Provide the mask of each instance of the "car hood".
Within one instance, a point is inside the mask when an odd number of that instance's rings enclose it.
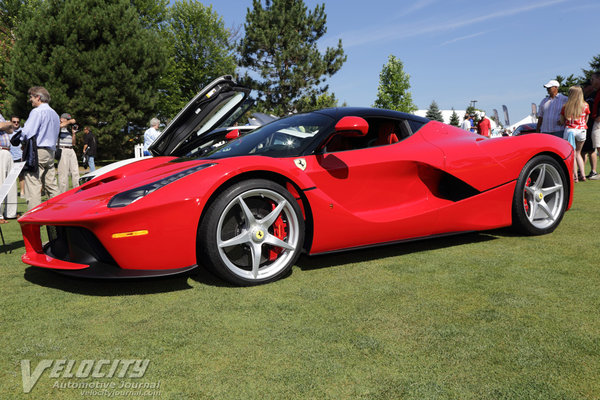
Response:
[[[232,126],[239,117],[252,105],[252,101],[249,97],[250,89],[237,84],[230,75],[226,75],[218,78],[203,88],[177,115],[167,126],[148,150],[153,156],[170,156],[185,143],[217,128],[225,126]]]
[[[106,174],[126,165],[151,157],[149,156],[145,156],[138,158],[130,158],[118,161],[107,165],[89,172],[81,176],[79,181],[80,185],[88,182],[96,177]]]
[[[205,164],[215,164],[204,160],[192,160],[180,162],[172,162],[177,159],[170,157],[157,157],[144,159],[122,167],[97,179],[86,183],[50,199],[24,214],[21,221],[52,219],[52,215],[47,212],[61,210],[61,219],[80,218],[84,216],[91,218],[97,217],[100,211],[106,210],[106,206],[112,197],[122,192],[171,177],[176,174],[188,172],[194,173],[194,169]]]

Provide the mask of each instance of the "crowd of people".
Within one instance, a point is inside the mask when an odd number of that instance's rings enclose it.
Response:
[[[590,80],[580,86],[573,86],[569,88],[568,97],[559,92],[560,84],[557,80],[551,80],[543,85],[547,92],[547,96],[543,98],[538,107],[537,125],[535,131],[556,136],[571,142],[575,152],[575,159],[574,178],[575,182],[600,179],[600,175],[597,171],[598,154],[600,153],[600,71],[592,73]],[[474,123],[474,115],[465,114],[460,127],[465,130],[489,137],[490,133],[490,123],[483,113],[479,118],[479,122]],[[585,164],[588,160],[590,164],[590,174],[585,175]],[[503,136],[511,134],[507,131]]]
[[[69,190],[69,178],[73,187],[79,186],[79,162],[75,150],[79,126],[69,113],[59,115],[49,106],[50,94],[44,87],[36,86],[29,89],[28,96],[32,109],[23,127],[18,116],[13,116],[7,122],[0,113],[0,185],[5,181],[15,162],[25,162],[19,177],[19,185],[12,186],[4,202],[0,206],[0,223],[6,223],[8,219],[17,218],[17,186],[20,191],[20,196],[25,198],[29,211],[41,203],[42,193],[46,193],[50,198]],[[82,163],[85,169],[89,164],[90,172],[95,169],[94,158],[96,154],[96,139],[89,126],[84,126]],[[58,169],[54,166],[58,160]]]
[[[574,178],[575,182],[600,179],[597,169],[597,155],[600,150],[600,70],[592,74],[589,81],[585,82],[583,86],[573,86],[569,88],[568,96],[559,93],[560,83],[553,79],[544,85],[548,94],[541,102],[538,109],[537,131],[543,133],[554,135],[570,142],[575,150],[575,159]],[[585,166],[586,158],[590,163],[590,173],[585,176]]]
[[[466,113],[460,127],[465,130],[475,133],[479,134],[486,137],[490,137],[491,131],[491,123],[489,119],[485,115],[485,113],[480,113],[478,122],[475,122],[474,115]]]

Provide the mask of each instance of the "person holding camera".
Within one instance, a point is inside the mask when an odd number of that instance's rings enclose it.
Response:
[[[0,114],[0,186],[3,184],[13,166],[13,159],[10,150],[11,147],[10,138],[13,128],[12,123],[5,121],[4,117]],[[7,195],[6,203],[3,201],[0,205],[0,224],[6,223],[5,217],[7,219],[16,218],[17,212],[17,190],[16,185],[13,185]]]
[[[76,120],[72,118],[69,113],[63,113],[60,117],[60,131],[58,139],[56,157],[58,161],[58,188],[60,193],[66,192],[69,188],[69,176],[71,176],[72,187],[77,187],[79,184],[79,167],[77,157],[74,148],[76,144],[76,134],[79,127],[75,124]]]
[[[11,143],[11,152],[14,163],[23,161],[23,153],[22,146],[19,142],[15,145]],[[16,135],[20,135],[19,131],[21,128],[20,124],[21,120],[19,116],[14,115],[11,117],[11,121],[13,129],[13,133],[11,136],[11,138]],[[19,183],[20,197],[24,198],[24,172],[22,169],[18,178]]]
[[[95,135],[91,131],[89,126],[84,126],[84,145],[83,149],[84,159],[89,166],[91,172],[95,171],[95,160],[97,149],[97,144]]]

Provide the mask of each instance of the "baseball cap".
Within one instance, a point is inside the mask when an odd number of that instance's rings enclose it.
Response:
[[[67,120],[71,119],[71,115],[68,113],[65,113],[61,114],[60,118],[67,119]]]
[[[560,85],[558,81],[556,80],[551,80],[546,84],[543,86],[546,88],[555,87],[559,87]]]

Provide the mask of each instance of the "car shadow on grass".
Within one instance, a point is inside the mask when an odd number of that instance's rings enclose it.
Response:
[[[209,271],[208,267],[200,266],[190,273],[190,278],[199,283],[204,285],[218,287],[224,287],[233,288],[240,287],[223,280],[214,274]]]
[[[227,287],[237,287],[215,276],[204,267],[200,266],[194,270],[178,275],[166,277],[123,279],[90,279],[74,277],[65,275],[41,268],[30,267],[25,270],[25,279],[33,284],[62,290],[68,292],[93,296],[115,296],[149,294],[153,294],[192,289],[187,279],[191,279],[206,286]],[[386,245],[380,245],[363,249],[346,250],[335,253],[314,256],[302,255],[295,264],[302,270],[309,270],[339,266],[352,263],[373,261],[378,259],[399,256],[419,252],[494,240],[499,237],[520,236],[507,229],[499,229],[494,231],[466,233],[449,236],[431,238]]]
[[[462,245],[489,241],[497,239],[497,236],[503,236],[511,233],[501,230],[494,230],[494,231],[463,233],[450,236],[427,238],[386,245],[380,245],[362,249],[350,250],[334,253],[312,256],[302,255],[295,264],[302,270],[309,270],[339,266],[347,264],[372,261],[383,258],[392,257]]]
[[[139,278],[118,280],[114,279],[91,279],[72,277],[41,268],[33,267],[25,268],[24,278],[31,283],[41,286],[57,289],[67,292],[92,296],[121,296],[147,294],[155,294],[192,289],[193,287],[188,282],[191,273],[186,273],[169,277],[151,278]]]

